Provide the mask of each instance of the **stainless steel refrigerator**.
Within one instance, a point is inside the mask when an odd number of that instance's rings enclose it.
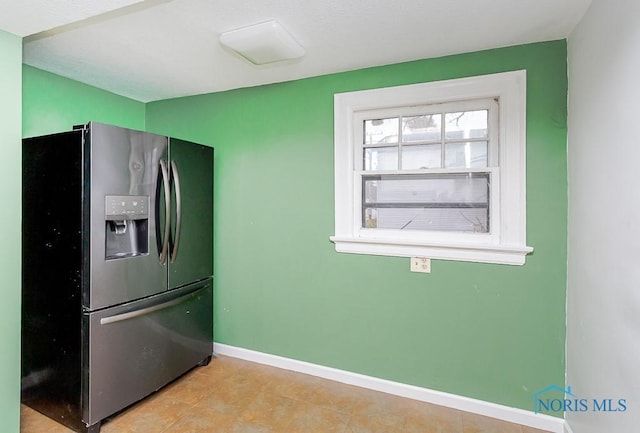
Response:
[[[64,133],[25,139],[23,143],[22,310],[22,402],[77,431],[98,432],[104,419],[145,397],[195,366],[208,364],[213,352],[212,281],[213,263],[213,148],[168,137],[93,122]]]

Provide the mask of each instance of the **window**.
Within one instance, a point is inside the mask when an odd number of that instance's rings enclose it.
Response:
[[[330,238],[340,252],[513,264],[523,264],[526,254],[533,250],[526,245],[525,208],[525,71],[518,71],[477,77],[340,94],[335,95],[335,174],[336,234]]]

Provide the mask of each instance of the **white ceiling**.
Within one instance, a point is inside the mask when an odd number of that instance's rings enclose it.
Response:
[[[395,2],[387,0],[42,0],[0,0],[0,29],[24,37],[24,63],[144,102],[290,80],[367,67],[526,43],[566,38],[588,8],[591,0],[400,0]],[[218,41],[220,33],[275,18],[296,37],[307,52],[302,59],[268,65],[256,66],[224,49]]]

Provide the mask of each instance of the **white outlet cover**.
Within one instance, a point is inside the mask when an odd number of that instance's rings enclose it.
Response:
[[[411,260],[410,270],[414,272],[431,273],[431,261],[429,258],[419,257],[412,257]]]

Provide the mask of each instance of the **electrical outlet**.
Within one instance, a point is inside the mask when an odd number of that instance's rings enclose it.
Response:
[[[412,257],[411,260],[410,269],[412,272],[431,273],[431,262],[429,258],[421,257]]]

